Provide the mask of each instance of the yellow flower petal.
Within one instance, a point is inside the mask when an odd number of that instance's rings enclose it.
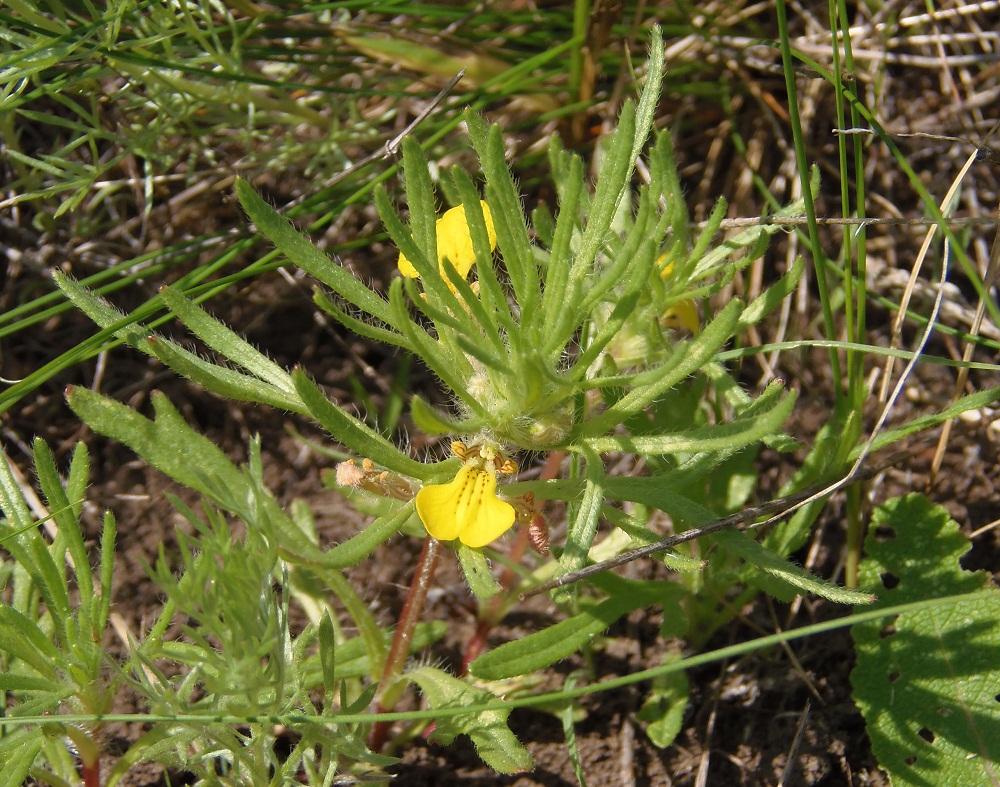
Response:
[[[700,324],[697,306],[691,298],[675,303],[664,312],[662,319],[663,326],[677,330],[685,329],[693,335],[697,335],[700,329]],[[663,265],[660,272],[662,278],[667,279],[674,273],[674,263],[663,264],[667,258],[667,254],[662,254],[657,261],[657,265]]]
[[[400,252],[397,264],[398,268],[403,276],[410,278],[419,278],[419,275],[416,269],[408,259]]]
[[[468,464],[460,469],[454,480],[447,484],[431,485],[423,488],[416,495],[416,509],[429,534],[440,541],[449,541],[457,538],[464,544],[472,548],[480,548],[497,539],[513,525],[515,517],[514,507],[496,497],[496,472]]]
[[[684,328],[693,335],[698,335],[700,328],[698,309],[692,299],[687,299],[676,303],[667,309],[663,316],[663,322],[666,327],[677,330]]]
[[[436,238],[438,253],[438,259],[442,277],[447,281],[444,266],[445,258],[449,261],[462,278],[467,277],[476,259],[464,205],[447,210],[436,222]],[[489,207],[485,201],[480,201],[486,226],[491,250],[496,247],[496,236],[495,227]],[[399,270],[404,277],[416,278],[420,275],[410,261],[401,252],[398,261]]]

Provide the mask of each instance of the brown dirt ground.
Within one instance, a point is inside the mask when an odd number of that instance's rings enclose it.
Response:
[[[653,746],[635,717],[647,687],[594,695],[583,702],[586,713],[576,732],[584,772],[589,785],[887,785],[870,751],[861,718],[850,697],[851,639],[841,631],[689,672],[691,695],[681,736],[664,751]],[[132,351],[116,349],[105,359],[76,367],[3,416],[6,450],[26,468],[30,436],[43,436],[64,460],[76,440],[86,440],[94,462],[86,522],[95,537],[103,509],[113,510],[119,522],[116,610],[134,631],[141,629],[162,599],[143,568],[162,544],[170,553],[178,520],[163,498],[168,490],[190,498],[123,448],[81,428],[61,398],[65,384],[98,385],[103,393],[143,409],[153,388],[164,390],[188,418],[242,461],[249,437],[261,434],[268,483],[281,501],[304,498],[314,510],[328,544],[354,532],[362,520],[336,493],[323,490],[319,474],[333,463],[304,447],[285,428],[291,423],[313,437],[310,426],[264,408],[232,405],[197,390]],[[307,283],[272,275],[235,290],[209,307],[283,365],[303,364],[334,396],[351,399],[350,376],[361,379],[378,404],[400,361],[390,350],[369,346],[315,320]],[[929,486],[930,448],[915,443],[908,460],[881,473],[867,486],[872,501],[919,489],[947,507],[969,535],[1000,518],[994,483],[998,469],[998,437],[985,421],[956,423],[941,477]],[[499,776],[483,766],[466,740],[445,748],[419,739],[400,752],[404,763],[393,770],[400,786],[467,784],[552,787],[576,784],[558,719],[538,711],[515,710],[509,723],[534,756],[538,769],[524,776]],[[701,117],[677,145],[696,218],[702,218],[717,193],[731,197],[731,216],[759,216],[743,167],[736,167],[730,146],[712,147],[730,131],[718,116]],[[593,680],[657,666],[665,650],[679,645],[657,637],[661,611],[635,613],[614,627],[590,664]],[[777,115],[768,107],[785,102],[781,78],[763,71],[741,76],[754,86],[737,121],[759,169],[771,183],[780,181],[788,150],[772,143]],[[842,615],[845,609],[812,598],[787,606],[759,598],[707,645],[708,649]],[[777,371],[802,396],[789,432],[808,443],[831,408],[829,370],[823,353],[783,356]],[[352,577],[359,587],[372,587],[371,606],[382,620],[394,620],[418,552],[418,544],[396,537]],[[72,312],[55,317],[21,346],[5,348],[5,376],[19,377],[91,333],[89,322]],[[896,67],[897,84],[912,92],[910,101],[895,95],[895,130],[926,126],[927,117],[943,118],[939,132],[965,127],[945,122],[963,108],[938,97],[935,76],[921,71],[913,79]],[[473,628],[456,569],[443,569],[439,580],[446,589],[426,611],[425,617],[456,621],[447,639],[429,657],[455,668]],[[796,558],[823,577],[839,578],[843,539],[843,505],[834,498],[817,529],[817,539]],[[952,394],[953,375],[940,367],[925,367],[894,415],[894,423],[941,407]],[[895,196],[911,191],[873,147],[870,195],[879,208],[914,216],[914,202]],[[918,230],[872,230],[873,256],[890,269],[907,268],[919,238]],[[497,644],[541,627],[554,618],[552,607],[537,599],[494,630],[490,641]],[[965,155],[930,156],[924,146],[910,151],[932,192],[941,195]],[[829,114],[821,112],[823,94],[805,97],[815,115],[811,154],[828,163],[835,154]],[[1000,531],[994,527],[977,535],[964,566],[995,571],[1000,564]],[[762,453],[760,500],[768,499],[801,457]],[[988,214],[997,205],[996,172],[984,163],[975,172],[978,195]],[[203,205],[206,223],[227,227],[242,220],[231,201]],[[819,309],[814,298],[797,302],[790,335],[813,335],[808,325]],[[376,269],[358,257],[343,260],[384,283],[392,262],[392,250],[382,250]],[[6,293],[40,285],[36,270],[8,267]],[[108,754],[123,751],[140,730],[123,726],[108,729]],[[783,266],[784,243],[778,243],[766,258],[759,275],[764,282]],[[155,767],[130,775],[128,784],[165,785],[167,775]],[[664,123],[700,108],[685,101],[664,101]],[[756,388],[768,371],[748,362],[739,372],[748,388]],[[873,342],[887,342],[887,314],[873,308]],[[833,216],[838,199],[828,174],[822,206]],[[557,667],[551,679],[588,665],[579,657]],[[350,229],[371,226],[372,213],[361,211],[346,224]],[[417,370],[414,388],[433,396],[433,383]],[[997,384],[996,375],[973,374],[976,389]],[[152,291],[115,296],[121,306],[149,295]],[[941,339],[931,349],[938,354],[954,353],[953,344]],[[758,340],[774,340],[778,327],[768,323]],[[638,576],[651,569],[638,563],[625,570]],[[70,259],[76,272],[86,272],[84,262]],[[124,699],[120,711],[142,711]],[[173,773],[170,784],[184,783],[184,774]]]

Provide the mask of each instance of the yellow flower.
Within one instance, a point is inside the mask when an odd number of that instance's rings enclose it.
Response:
[[[692,299],[687,299],[674,304],[665,311],[661,319],[664,326],[676,330],[683,328],[693,335],[698,335],[700,328],[700,322],[697,307]]]
[[[497,471],[494,450],[484,446],[475,451],[469,451],[462,443],[454,443],[453,450],[467,462],[458,472],[454,480],[446,484],[428,485],[416,494],[416,509],[428,533],[439,541],[459,540],[468,547],[480,548],[497,539],[513,525],[515,520],[515,509],[496,495]],[[499,469],[506,473],[511,463],[504,463]]]
[[[467,277],[476,260],[469,226],[466,218],[464,204],[446,211],[436,222],[436,234],[439,263],[442,277],[447,281],[444,265],[446,258],[462,278]],[[480,201],[488,235],[491,251],[496,245],[496,232],[490,209],[485,201]],[[418,278],[419,274],[410,261],[400,252],[398,263],[399,270],[404,277]]]
[[[676,330],[685,329],[693,335],[698,335],[700,328],[700,321],[697,306],[691,298],[678,302],[667,308],[661,318],[661,324],[665,327]],[[656,263],[661,266],[660,276],[667,280],[674,272],[674,262],[663,265],[667,258],[667,254],[661,254]]]

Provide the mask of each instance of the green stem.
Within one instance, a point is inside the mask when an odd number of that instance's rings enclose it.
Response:
[[[845,563],[845,586],[849,588],[858,588],[858,573],[865,533],[864,524],[862,520],[862,503],[865,484],[859,483],[850,485],[846,491],[847,525],[847,537]]]

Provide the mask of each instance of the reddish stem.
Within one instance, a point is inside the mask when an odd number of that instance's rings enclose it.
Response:
[[[99,761],[89,764],[85,762],[82,765],[82,773],[85,787],[100,787],[100,766]]]
[[[401,675],[409,654],[414,631],[422,613],[441,551],[441,543],[430,536],[426,536],[418,562],[384,667],[376,700],[376,713],[390,712],[400,697],[395,687],[396,679]],[[369,738],[369,749],[373,752],[379,752],[387,740],[390,723],[379,721],[373,725]]]
[[[100,787],[100,748],[96,739],[96,729],[92,734],[84,730],[68,724],[65,730],[65,734],[74,744],[81,763],[81,773],[85,787]]]

